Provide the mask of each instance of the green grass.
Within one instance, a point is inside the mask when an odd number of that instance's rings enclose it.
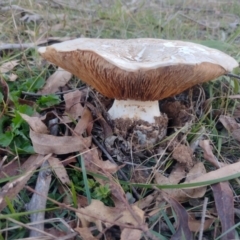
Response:
[[[134,4],[130,4],[129,1],[103,1],[103,6],[96,1],[76,1],[73,8],[68,6],[50,5],[29,0],[30,1],[11,1],[15,4],[41,15],[43,19],[37,22],[26,23],[20,20],[22,15],[13,9],[0,14],[0,43],[32,43],[48,37],[64,37],[75,38],[80,36],[95,38],[153,38],[176,39],[197,42],[224,51],[240,61],[240,26],[234,25],[236,20],[240,18],[240,4],[238,0],[226,1],[219,1],[209,4],[202,4],[198,1],[142,1],[138,1]],[[10,82],[8,72],[0,77],[6,81],[9,92],[7,103],[5,99],[6,89],[0,84],[0,109],[5,109],[0,119],[0,146],[2,150],[0,157],[1,161],[6,155],[6,163],[16,158],[20,165],[30,154],[34,153],[29,136],[29,125],[20,117],[19,113],[31,115],[35,112],[46,114],[50,108],[62,108],[64,103],[60,96],[52,95],[36,97],[23,94],[23,92],[35,93],[44,86],[45,80],[56,70],[42,62],[35,49],[24,50],[20,49],[1,52],[0,65],[11,60],[18,60],[19,64],[11,72],[17,75],[18,79],[14,82]],[[238,161],[240,154],[239,143],[230,136],[218,121],[219,113],[232,116],[239,105],[239,99],[229,99],[228,96],[240,94],[239,80],[223,76],[216,81],[204,84],[202,88],[207,98],[199,101],[203,103],[207,99],[208,105],[201,106],[201,112],[195,114],[195,119],[193,124],[186,134],[186,138],[189,143],[197,136],[200,129],[205,129],[204,136],[212,141],[214,154],[221,162],[232,163]],[[66,196],[70,198],[69,202],[76,208],[79,194],[86,196],[89,202],[93,199],[99,199],[108,205],[112,206],[109,185],[101,186],[86,170],[80,159],[75,168],[67,169],[72,182],[69,190],[65,185],[60,191],[61,182],[55,176],[50,188],[49,197],[59,202],[63,202]],[[13,218],[23,223],[29,223],[29,213],[25,208],[25,203],[29,202],[31,194],[23,188],[16,199],[8,199],[6,208],[0,214],[0,229],[17,225],[8,219]],[[149,219],[149,226],[154,234],[161,239],[168,239],[175,230],[173,224],[176,213],[167,211],[164,204],[159,207],[159,212]],[[58,217],[73,220],[77,219],[75,213],[67,209],[60,209],[48,199],[46,213],[46,218]],[[29,230],[21,226],[17,231],[11,230],[0,234],[0,239],[16,239],[27,237]],[[237,200],[239,192],[238,179],[231,181],[231,186]],[[169,156],[165,157],[170,160],[160,169],[168,175],[173,161]],[[147,182],[145,185],[140,183],[132,184],[136,187],[142,187],[148,195],[148,189],[153,187],[152,183]],[[164,223],[165,232],[158,231],[156,226],[160,220]],[[194,154],[199,159],[204,160],[201,149],[197,148]],[[35,173],[28,184],[34,187],[38,173]],[[205,237],[211,239],[214,229],[210,227],[206,233]],[[70,84],[78,88],[81,84],[75,77]],[[123,181],[122,185],[125,190],[131,193],[130,185]],[[225,179],[219,179],[210,183],[238,178],[238,175]],[[162,188],[174,188],[182,186],[172,184],[171,186],[162,186]],[[214,169],[210,164],[204,163],[208,170]],[[236,213],[235,222],[239,222],[239,217]],[[238,223],[235,229],[240,236]],[[201,212],[201,202],[196,208]],[[152,157],[152,161],[156,163],[156,158]],[[5,179],[1,179],[1,188]],[[190,210],[191,206],[187,206],[185,210]],[[193,98],[194,105],[198,99]],[[212,198],[212,193],[208,192],[209,197]],[[151,161],[148,167],[153,167]],[[6,181],[10,180],[6,175]],[[210,209],[213,203],[209,203]],[[238,68],[236,74],[240,73]]]

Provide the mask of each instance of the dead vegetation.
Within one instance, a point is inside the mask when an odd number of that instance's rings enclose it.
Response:
[[[230,54],[239,60],[239,40],[240,4],[236,1],[211,1],[206,3],[192,0],[186,1],[81,1],[73,0],[65,1],[55,0],[47,1],[24,1],[1,1],[0,6],[0,79],[0,191],[0,239],[22,239],[30,237],[37,239],[192,239],[239,239],[239,179],[240,173],[239,128],[239,78],[225,76],[208,84],[197,86],[178,95],[160,102],[161,110],[167,114],[169,119],[167,136],[153,147],[138,151],[133,141],[113,133],[113,124],[108,117],[107,112],[113,101],[104,97],[75,78],[72,74],[41,59],[36,52],[36,47],[79,37],[126,38],[149,37],[198,41],[203,44],[217,48]],[[239,74],[238,68],[234,74]]]

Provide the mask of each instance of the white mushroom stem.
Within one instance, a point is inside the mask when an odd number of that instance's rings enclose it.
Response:
[[[141,120],[146,121],[150,123],[154,123],[155,121],[155,117],[157,117],[161,116],[158,101],[146,101],[126,100],[115,100],[112,107],[110,108],[108,112],[110,115],[112,119],[122,118],[124,119],[128,118],[136,120]]]

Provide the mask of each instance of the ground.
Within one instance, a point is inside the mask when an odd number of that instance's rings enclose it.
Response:
[[[196,86],[178,95],[159,101],[160,110],[168,116],[167,135],[153,146],[146,145],[143,150],[139,148],[131,135],[117,132],[113,121],[109,118],[107,111],[112,103],[112,99],[108,99],[89,87],[70,73],[44,60],[37,52],[38,47],[79,37],[100,38],[153,38],[174,39],[194,42],[218,49],[232,56],[239,62],[240,58],[240,2],[236,0],[217,0],[205,1],[189,0],[123,1],[43,0],[14,1],[2,0],[0,4],[0,177],[0,239],[24,239],[30,237],[37,239],[54,239],[62,237],[71,239],[239,239],[239,179],[240,173],[239,126],[239,81],[240,69],[236,68],[230,75],[225,75],[208,83]]]

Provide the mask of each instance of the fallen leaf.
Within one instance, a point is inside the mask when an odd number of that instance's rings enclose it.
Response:
[[[218,161],[216,157],[214,155],[212,151],[212,149],[210,145],[210,141],[208,140],[202,140],[199,142],[199,146],[203,149],[204,153],[204,158],[210,162],[211,164],[217,168],[222,167],[220,166],[224,166],[224,164],[219,162]]]
[[[162,194],[162,198],[166,192],[170,197],[175,199],[178,201],[183,202],[181,201],[186,201],[191,198],[199,198],[204,196],[206,192],[206,187],[198,187],[200,188],[182,189],[162,189],[161,191],[163,195]],[[160,173],[159,172],[155,174],[155,180],[157,184],[162,184],[160,185],[169,184],[178,184],[180,180],[184,177],[185,172],[183,170],[182,172],[182,176],[180,172],[181,168],[179,167],[176,172],[176,178],[173,178],[173,176],[168,178],[164,176]],[[206,173],[205,167],[204,166],[202,162],[198,162],[191,168],[189,172],[186,176],[184,183],[188,183],[201,176]],[[172,172],[170,175],[171,176]]]
[[[188,183],[197,178],[198,177],[202,176],[202,175],[206,174],[206,170],[203,163],[202,162],[198,162],[193,166],[189,172],[186,177],[186,179],[184,183]],[[200,187],[202,188],[190,189],[185,189],[183,190],[189,197],[194,198],[200,198],[204,196],[206,192],[207,188],[208,187]]]
[[[50,156],[50,155],[43,157],[45,156],[39,155],[32,155],[26,160],[25,164],[26,167],[24,172],[16,179],[9,182],[2,187],[0,193],[0,213],[6,206],[5,198],[7,198],[11,200],[16,197],[19,192],[23,189],[27,182],[30,178],[35,172],[36,169],[42,165],[42,163],[46,161]]]
[[[214,171],[209,172],[192,180],[189,182],[187,183],[198,183],[212,181],[220,178],[224,178],[228,177],[232,175],[239,174],[240,172],[240,162],[236,162],[238,163],[232,163],[234,164],[227,165],[218,169]],[[196,186],[194,187],[187,187],[187,189],[195,188],[199,188]],[[208,183],[205,184],[200,187],[209,185]],[[184,189],[184,188],[185,187],[181,188]]]
[[[176,183],[176,184],[180,182],[180,181],[186,177],[186,173],[185,168],[182,164],[178,163],[174,166],[174,167],[170,174],[168,178],[170,179],[168,180],[172,183]]]
[[[100,160],[97,149],[96,148],[89,149],[91,150],[84,153],[83,152],[83,157],[87,170],[96,173],[102,172],[103,174],[110,173],[112,174],[117,172],[120,167],[116,164],[112,163],[108,160],[102,161],[104,160]],[[97,180],[100,181],[99,177]]]
[[[76,91],[70,92],[66,94],[64,94],[65,106],[65,111],[62,118],[63,122],[66,123],[72,122],[77,119],[78,119],[78,117],[82,115],[83,109],[84,109],[81,104],[81,99],[82,95],[81,91],[77,90]]]
[[[76,213],[81,222],[81,223],[83,227],[87,227],[91,223],[95,223],[96,226],[101,233],[103,230],[103,222],[106,227],[110,227],[114,225],[118,226],[123,227],[124,225],[133,226],[133,229],[128,229],[134,231],[135,240],[140,239],[141,235],[136,232],[142,233],[140,232],[142,231],[134,229],[134,227],[138,227],[139,226],[139,222],[140,220],[140,224],[144,224],[144,213],[142,210],[135,206],[130,206],[135,215],[135,217],[133,217],[131,213],[124,207],[125,208],[109,207],[105,206],[101,201],[97,200],[92,200],[91,204],[88,206],[84,208],[80,208],[81,213],[79,212]],[[121,239],[129,240],[132,238],[122,238],[121,236]],[[125,232],[123,232],[124,237],[127,237]],[[136,216],[139,220],[139,221],[138,222],[135,218]],[[128,236],[131,236],[132,232],[127,232],[131,235]]]
[[[189,213],[188,225],[191,232],[199,232],[199,231],[201,227],[201,220],[194,219],[196,218],[190,214]],[[203,229],[204,231],[209,229],[214,222],[215,220],[215,218],[211,218],[209,219],[205,219],[204,222]]]
[[[55,237],[57,237],[61,239],[62,236],[62,238],[66,237],[67,233],[62,230],[59,228],[57,227],[56,229],[55,227],[49,228],[46,227],[44,230],[46,232],[54,236]]]
[[[150,194],[144,198],[141,199],[134,203],[134,205],[139,207],[139,208],[143,210],[144,209],[150,206],[151,204],[156,198],[158,194],[158,193],[159,192],[155,191],[151,194]]]
[[[47,127],[42,121],[39,117],[31,117],[25,114],[21,113],[20,112],[21,117],[28,123],[32,130],[36,132],[37,133],[43,133],[47,134],[49,132]]]
[[[74,127],[74,132],[78,134],[79,135],[81,135],[85,132],[83,131],[87,131],[87,132],[89,136],[91,132],[93,127],[93,118],[91,113],[88,108],[84,108],[82,112],[81,117],[78,122],[75,128]]]
[[[83,240],[96,240],[99,238],[95,238],[92,234],[89,228],[85,227],[79,228],[81,227],[76,227],[78,228],[73,229],[78,232]]]
[[[193,237],[188,225],[188,214],[184,207],[178,202],[172,198],[165,195],[165,197],[164,197],[167,202],[169,202],[177,216],[177,227],[176,231],[171,238],[171,240],[175,240],[184,239],[190,240],[194,238]]]
[[[52,168],[52,169],[64,185],[65,184],[70,184],[70,180],[66,170],[62,163],[58,158],[52,157],[48,159],[49,164]]]
[[[134,240],[141,239],[142,233],[142,231],[135,229],[128,229],[126,228],[122,230],[121,236],[121,240]]]
[[[95,115],[103,130],[105,139],[113,135],[113,133],[112,129],[106,121],[99,110],[100,109],[98,109],[94,106],[88,102],[86,104],[93,114]]]
[[[230,187],[228,182],[220,182],[222,183],[215,184],[211,186],[213,192],[215,203],[216,208],[221,222],[222,232],[222,234],[232,228],[232,230],[225,234],[225,235],[221,237],[221,240],[224,240],[235,239],[235,231],[234,224],[235,226],[234,217],[235,213],[234,212],[234,200],[233,193]]]
[[[19,62],[18,60],[12,60],[14,61],[10,61],[5,63],[0,66],[0,73],[6,73],[10,71],[16,66],[20,63]]]
[[[9,177],[17,175],[19,172],[19,162],[17,160],[13,160],[8,163],[0,167],[0,179],[3,179],[5,177]]]
[[[232,134],[233,138],[237,140],[238,141],[240,141],[240,124],[238,124],[234,118],[227,116],[221,115],[219,118],[219,120],[230,133]]]
[[[47,94],[54,93],[58,91],[59,91],[59,87],[65,86],[68,83],[72,76],[72,74],[59,67],[56,72],[49,77],[46,81],[46,83],[44,87],[39,91],[38,92],[38,93],[43,94]]]
[[[8,75],[8,81],[12,81],[11,82],[17,81],[15,80],[19,77],[15,74],[11,73]]]
[[[75,152],[83,152],[83,151],[88,149],[88,148],[91,144],[91,137],[84,138],[80,136],[54,136],[46,134],[38,133],[30,129],[30,136],[34,149],[35,153],[46,154],[50,153],[61,154],[65,154]]]

